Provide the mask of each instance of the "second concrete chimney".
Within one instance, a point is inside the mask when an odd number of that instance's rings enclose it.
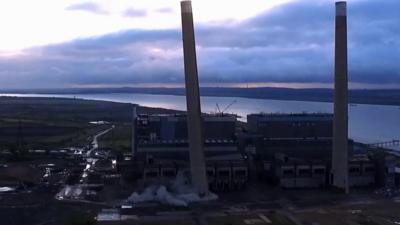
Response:
[[[132,109],[132,121],[131,138],[131,152],[133,157],[135,157],[137,152],[136,153],[137,145],[136,141],[137,133],[136,135],[137,129],[136,131],[137,123],[137,112],[136,105],[134,105]]]
[[[334,106],[333,142],[332,163],[332,175],[331,182],[333,186],[343,190],[345,193],[349,193],[348,161],[348,84],[347,49],[347,15],[346,2],[342,1],[336,3],[335,35],[335,63]]]

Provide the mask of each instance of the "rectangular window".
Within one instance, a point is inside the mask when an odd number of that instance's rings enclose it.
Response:
[[[230,176],[230,172],[228,171],[220,171],[219,170],[218,175],[224,177],[229,177]]]
[[[306,175],[310,175],[310,169],[299,169],[298,174],[303,176]]]
[[[321,175],[325,173],[325,169],[319,168],[321,169],[314,169],[314,174],[316,174]]]
[[[158,173],[156,172],[147,172],[146,175],[146,177],[157,177],[158,175]]]
[[[286,169],[284,170],[283,171],[283,175],[288,176],[295,174],[294,173],[293,169]]]
[[[350,173],[359,173],[360,171],[361,170],[357,167],[351,167],[349,170]]]
[[[207,176],[211,177],[214,176],[214,171],[212,170],[207,170]]]
[[[238,170],[236,171],[235,172],[235,176],[245,176],[246,175],[246,171],[244,170]]]

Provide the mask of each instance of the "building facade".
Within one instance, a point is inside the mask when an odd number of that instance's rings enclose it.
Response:
[[[249,114],[247,117],[249,132],[260,135],[265,138],[332,138],[333,122],[333,114],[315,113],[310,114],[302,113],[300,114]]]

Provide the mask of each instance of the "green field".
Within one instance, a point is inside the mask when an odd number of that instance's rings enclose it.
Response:
[[[104,140],[101,147],[110,147],[120,150],[126,150],[130,149],[130,126],[133,104],[77,99],[52,98],[0,97],[0,150],[21,151],[32,149],[47,149],[85,145],[90,143],[92,136],[102,130],[105,130],[113,124],[116,126],[115,130],[104,136]],[[142,107],[137,107],[138,113],[160,113],[177,112],[175,111],[162,109]],[[90,124],[89,121],[107,121],[111,124],[105,125],[98,125]]]
[[[99,147],[104,148],[112,149],[112,150],[120,152],[127,152],[131,150],[131,124],[129,123],[118,123],[120,124],[116,124],[115,128],[106,134],[100,137],[99,140]]]

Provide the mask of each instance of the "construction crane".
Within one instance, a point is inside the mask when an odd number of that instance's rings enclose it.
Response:
[[[224,114],[231,106],[237,102],[237,100],[233,100],[230,104],[228,104],[222,111],[218,103],[216,103],[216,113],[219,114]]]
[[[222,110],[221,113],[223,113],[231,107],[231,106],[237,102],[237,100],[234,100]]]
[[[216,113],[221,113],[221,111],[218,103],[216,103]]]

